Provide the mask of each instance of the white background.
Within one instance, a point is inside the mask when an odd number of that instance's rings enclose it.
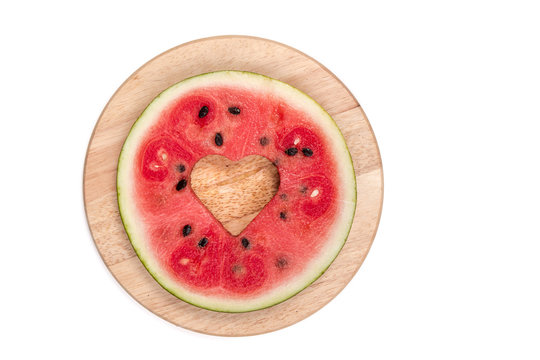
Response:
[[[267,2],[151,1],[109,2],[3,1],[0,6],[0,167],[1,254],[0,359],[110,359],[115,358],[324,359],[540,359],[540,142],[540,12],[535,1],[440,1],[302,2],[273,0]],[[129,297],[108,272],[96,251],[86,223],[82,195],[83,162],[90,135],[104,105],[123,81],[143,63],[172,47],[204,36],[242,34],[264,37],[291,45],[323,63],[349,87],[368,115],[380,145],[385,175],[385,198],[381,223],[373,246],[363,266],[343,292],[322,310],[296,325],[270,334],[241,338],[227,338],[202,335],[178,328],[153,315]]]

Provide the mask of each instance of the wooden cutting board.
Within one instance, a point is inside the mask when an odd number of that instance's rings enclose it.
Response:
[[[338,294],[347,284],[358,270],[367,254],[375,236],[381,213],[383,193],[383,181],[381,160],[375,137],[363,110],[348,89],[326,68],[310,57],[288,46],[265,39],[242,36],[222,36],[203,39],[187,43],[169,50],[146,63],[125,81],[112,97],[97,122],[88,147],[84,176],[84,198],[88,223],[96,245],[103,260],[115,278],[133,298],[153,313],[174,324],[191,330],[209,334],[228,336],[254,335],[276,330],[298,322],[321,308]],[[266,309],[240,314],[222,313],[201,309],[181,301],[163,289],[148,273],[133,250],[122,225],[116,200],[116,176],[117,160],[124,141],[133,123],[152,99],[169,86],[188,77],[215,70],[240,70],[256,72],[281,80],[309,94],[330,113],[343,133],[352,156],[357,182],[357,206],[355,218],[348,240],[338,256],[326,272],[310,286],[287,301]],[[202,174],[199,184],[204,184],[205,179]],[[244,209],[249,218],[250,209]],[[335,319],[339,322],[348,319]],[[267,175],[269,182],[272,175]]]

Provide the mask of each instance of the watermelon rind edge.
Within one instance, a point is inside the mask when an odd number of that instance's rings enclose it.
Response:
[[[345,139],[336,122],[323,107],[306,93],[286,83],[263,74],[248,71],[228,70],[220,70],[191,76],[172,85],[161,92],[148,104],[137,119],[132,125],[120,152],[118,159],[117,180],[116,188],[117,190],[117,201],[122,223],[129,240],[138,258],[149,273],[161,287],[176,297],[185,302],[200,308],[217,312],[232,313],[241,313],[261,310],[281,303],[293,297],[307,288],[321,277],[334,262],[339,255],[347,240],[351,230],[356,211],[357,195],[357,186],[352,157],[346,143]],[[269,298],[264,302],[260,302],[255,306],[246,307],[240,306],[232,306],[225,301],[219,301],[220,305],[198,301],[194,301],[188,296],[171,288],[164,283],[166,280],[162,278],[153,270],[151,265],[146,261],[141,249],[137,246],[133,236],[133,231],[130,231],[131,227],[125,215],[126,211],[123,211],[122,200],[123,189],[120,170],[125,152],[129,136],[137,127],[139,121],[158,99],[162,98],[167,92],[185,82],[212,75],[224,74],[225,73],[242,74],[265,78],[271,81],[279,83],[300,94],[305,98],[308,99],[320,109],[332,123],[341,138],[340,141],[344,146],[348,157],[348,162],[352,170],[351,177],[350,191],[352,197],[346,201],[352,204],[352,210],[347,224],[343,224],[343,232],[342,239],[339,246],[335,250],[335,256],[326,258],[326,264],[322,267],[307,281],[293,291],[289,292],[284,296],[279,296],[279,294]]]

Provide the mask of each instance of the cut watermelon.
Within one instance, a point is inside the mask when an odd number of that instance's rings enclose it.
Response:
[[[133,126],[125,142],[119,159],[117,185],[119,207],[124,226],[135,251],[152,276],[168,291],[182,300],[206,309],[228,312],[244,312],[264,308],[285,300],[308,286],[327,269],[346,241],[354,215],[356,203],[356,181],[351,159],[343,137],[332,118],[310,97],[285,83],[254,73],[231,71],[221,71],[192,77],[170,87],[153,100]],[[262,155],[277,165],[280,181],[277,194],[238,236],[230,235],[191,190],[190,173],[197,161],[208,155],[222,155],[235,162],[248,155]]]

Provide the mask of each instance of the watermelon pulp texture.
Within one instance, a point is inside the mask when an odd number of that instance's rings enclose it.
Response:
[[[332,262],[345,242],[353,219],[356,201],[356,183],[350,155],[341,134],[334,121],[316,102],[295,88],[273,79],[247,72],[223,71],[196,76],[174,85],[159,95],[146,109],[132,128],[125,142],[119,159],[117,183],[119,208],[126,231],[137,254],[152,276],[167,290],[181,299],[198,306],[216,311],[241,312],[264,308],[285,300],[303,289],[320,276]],[[237,237],[230,235],[197,198],[190,186],[190,172],[199,159],[216,153],[235,161],[249,155],[261,155],[273,162],[279,170],[280,182],[277,194]]]

